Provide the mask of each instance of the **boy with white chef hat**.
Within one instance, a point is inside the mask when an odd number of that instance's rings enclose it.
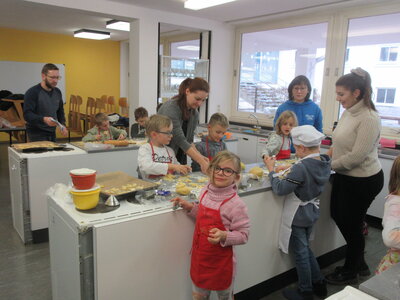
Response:
[[[280,174],[274,172],[275,158],[271,157],[266,161],[273,192],[279,195],[285,195],[284,207],[282,216],[279,240],[279,248],[285,253],[289,253],[294,256],[299,280],[298,289],[284,289],[283,294],[286,299],[313,299],[313,294],[325,298],[327,294],[326,283],[318,264],[309,246],[309,240],[313,226],[319,216],[319,199],[317,198],[321,193],[330,176],[331,169],[329,156],[320,153],[320,143],[325,136],[310,125],[296,126],[290,131],[296,152],[296,156],[301,159]]]

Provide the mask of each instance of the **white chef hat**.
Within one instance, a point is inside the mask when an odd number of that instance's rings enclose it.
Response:
[[[291,134],[293,142],[293,144],[298,145],[302,145],[306,147],[310,147],[319,146],[322,140],[325,136],[325,135],[320,132],[310,125],[304,125],[296,127],[295,127],[291,130]]]

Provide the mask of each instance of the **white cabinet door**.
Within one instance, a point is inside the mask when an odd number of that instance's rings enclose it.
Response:
[[[23,186],[22,188],[23,179],[22,174],[23,170],[21,169],[26,162],[27,161],[21,161],[12,155],[9,150],[9,164],[10,186],[10,190],[12,210],[13,221],[13,225],[15,229],[25,244],[24,219],[25,210],[24,212]]]
[[[382,218],[383,218],[383,214],[385,201],[385,198],[388,194],[388,185],[390,176],[390,172],[394,159],[379,158],[380,161],[382,166],[382,169],[384,173],[384,185],[381,191],[376,197],[374,201],[371,204],[367,212],[367,214],[375,217]]]
[[[263,160],[261,156],[261,154],[266,145],[268,141],[268,138],[266,137],[258,137],[257,140],[257,149],[256,156],[257,162],[263,162]]]
[[[242,134],[235,133],[234,136],[237,137],[238,141],[238,153],[237,153],[243,163],[248,164],[257,162],[257,149],[256,151],[257,145],[257,136]]]

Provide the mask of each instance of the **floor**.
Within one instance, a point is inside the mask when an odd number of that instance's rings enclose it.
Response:
[[[34,244],[23,245],[12,224],[11,207],[9,184],[7,144],[0,142],[0,188],[1,192],[0,203],[0,299],[25,300],[51,300],[51,283],[49,253],[48,243]],[[369,233],[366,239],[366,259],[373,270],[379,262],[382,256],[386,253],[386,249],[382,242],[380,229],[370,228]],[[280,290],[267,296],[262,298],[262,300],[277,300],[284,299]],[[330,295],[340,291],[343,287],[330,285],[328,288]],[[326,274],[333,270],[336,266],[342,264],[339,262],[322,270]]]

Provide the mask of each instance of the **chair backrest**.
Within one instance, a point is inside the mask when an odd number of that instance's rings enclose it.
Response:
[[[129,109],[128,100],[126,97],[121,97],[119,100],[120,114],[125,117],[128,117],[129,113]]]
[[[106,101],[105,103],[104,99],[100,98],[96,98],[95,105],[95,109],[96,113],[103,112],[107,111],[106,110]]]
[[[73,111],[74,106],[76,102],[76,96],[71,94],[70,96],[69,107],[69,112]]]
[[[107,100],[107,102],[106,109],[109,114],[114,113],[116,112],[115,105],[115,101],[114,96],[109,96]]]

